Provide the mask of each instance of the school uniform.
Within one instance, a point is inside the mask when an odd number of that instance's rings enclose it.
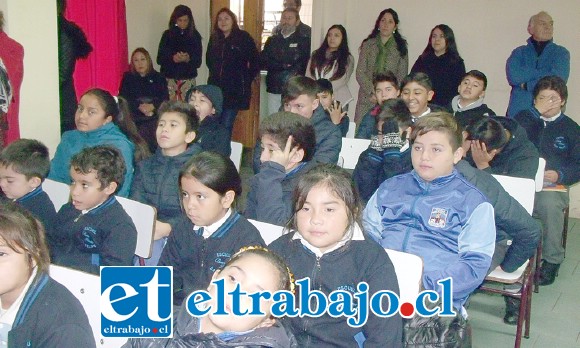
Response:
[[[37,219],[41,222],[46,230],[53,228],[56,216],[56,210],[52,202],[46,192],[43,191],[42,186],[38,186],[37,188],[23,196],[15,200],[16,203],[30,212]]]

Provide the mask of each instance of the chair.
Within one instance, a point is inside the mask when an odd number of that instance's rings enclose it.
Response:
[[[346,136],[346,138],[355,138],[356,124],[355,122],[349,122],[349,127]]]
[[[284,227],[276,225],[255,220],[251,219],[247,220],[252,223],[258,230],[261,236],[266,244],[267,245],[271,243],[275,240],[283,235]]]
[[[415,305],[415,301],[420,291],[423,271],[423,260],[419,256],[412,254],[389,249],[385,249],[395,269],[399,286],[400,297],[400,303],[410,302]]]
[[[240,171],[240,167],[242,158],[243,146],[241,143],[237,142],[231,141],[231,151],[230,158],[235,165],[238,172]]]
[[[360,154],[368,148],[370,144],[370,139],[362,139],[346,138],[342,137],[342,147],[339,156],[338,165],[346,169],[354,170],[359,158]]]
[[[97,347],[120,347],[126,342],[126,338],[101,337],[101,330],[100,293],[101,288],[100,281],[100,277],[95,275],[72,269],[65,267],[54,265],[50,265],[49,271],[50,275],[53,279],[66,287],[79,301],[83,307],[90,323],[95,341]]]
[[[535,179],[535,191],[538,192],[542,191],[543,187],[544,179],[544,173],[546,164],[546,160],[540,157],[539,160],[539,164],[537,172],[534,181]]]
[[[116,196],[117,201],[122,205],[124,209],[131,218],[137,230],[137,241],[135,255],[142,258],[150,258],[152,253],[152,249],[154,234],[154,230],[156,218],[156,211],[154,207],[123,197]]]
[[[55,207],[56,211],[59,211],[61,207],[69,201],[70,195],[70,190],[69,186],[63,183],[59,182],[49,179],[45,179],[42,185],[43,190],[46,192]]]

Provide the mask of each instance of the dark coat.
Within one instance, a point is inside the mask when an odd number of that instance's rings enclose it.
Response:
[[[286,82],[293,76],[300,75],[304,75],[310,55],[310,38],[302,36],[296,32],[286,38],[281,35],[273,35],[268,38],[261,53],[261,64],[263,69],[268,71],[266,78],[267,93],[282,94]]]
[[[204,151],[212,151],[221,154],[226,157],[229,157],[231,153],[231,137],[229,132],[220,121],[217,115],[205,117],[203,121],[201,122],[197,131],[196,142]]]
[[[197,69],[201,66],[202,58],[202,51],[201,36],[197,30],[193,29],[193,34],[189,34],[185,31],[175,26],[164,32],[160,41],[158,51],[157,62],[161,67],[161,73],[167,78],[182,80],[187,79],[192,79],[197,77]],[[173,62],[173,56],[178,52],[187,52],[190,57],[190,61],[177,63]]]
[[[438,57],[432,53],[425,56],[420,55],[412,68],[410,73],[422,72],[427,74],[430,78],[433,84],[433,89],[435,93],[431,103],[443,106],[448,106],[457,93],[457,88],[466,72],[463,59],[455,60],[447,53]]]
[[[41,222],[45,228],[45,230],[51,229],[55,226],[56,212],[55,207],[46,192],[43,191],[42,186],[39,186],[38,188],[22,197],[18,198],[15,202],[33,214],[35,218]]]

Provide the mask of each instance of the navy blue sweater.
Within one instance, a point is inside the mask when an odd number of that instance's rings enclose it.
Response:
[[[45,191],[44,193],[41,185],[31,192],[15,200],[15,202],[33,214],[43,225],[47,231],[55,227],[56,211],[54,205]]]

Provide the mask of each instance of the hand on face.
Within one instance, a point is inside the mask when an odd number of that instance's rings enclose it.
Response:
[[[538,96],[534,101],[534,105],[535,107],[541,115],[552,114],[554,110],[560,109],[562,105],[562,101],[558,93],[554,92],[546,96]]]
[[[296,146],[292,148],[292,136],[290,135],[286,143],[284,150],[280,150],[276,149],[273,149],[269,160],[277,163],[281,165],[285,168],[287,168],[292,158],[296,153],[298,151],[298,147]]]
[[[497,153],[498,151],[495,149],[489,152],[487,150],[485,143],[477,140],[473,140],[475,141],[471,141],[471,147],[470,147],[473,160],[476,164],[477,168],[481,170],[489,167],[489,162],[491,162]]]

